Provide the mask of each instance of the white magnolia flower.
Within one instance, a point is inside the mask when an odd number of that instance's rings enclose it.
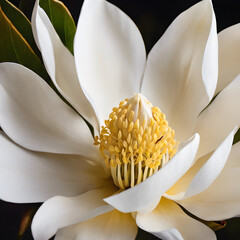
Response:
[[[144,44],[138,29],[130,19],[116,7],[103,0],[85,0],[77,27],[74,44],[74,58],[61,42],[47,16],[36,0],[32,21],[34,36],[43,58],[45,66],[54,84],[63,97],[73,106],[74,110],[62,101],[54,91],[36,74],[23,66],[13,63],[0,63],[0,125],[3,130],[0,134],[0,198],[7,201],[21,203],[45,201],[34,217],[32,227],[33,236],[37,240],[49,239],[56,234],[55,239],[115,239],[135,239],[137,232],[137,226],[163,239],[216,239],[214,232],[205,225],[184,213],[180,205],[195,215],[206,220],[221,220],[240,215],[240,192],[237,183],[240,179],[240,143],[232,144],[233,138],[240,120],[240,113],[238,105],[240,101],[240,79],[239,75],[240,49],[240,25],[236,25],[225,30],[217,36],[215,18],[210,0],[201,1],[177,17],[151,51],[146,61]],[[94,127],[97,147],[87,125],[80,115]],[[219,93],[212,103],[205,109],[216,93]],[[220,67],[218,76],[218,41]]]

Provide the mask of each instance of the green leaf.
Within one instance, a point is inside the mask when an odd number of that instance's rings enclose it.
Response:
[[[238,130],[234,137],[233,144],[234,144],[240,141],[240,129],[238,129]]]
[[[40,0],[40,5],[44,10],[48,16],[52,23],[55,29],[63,43],[70,51],[72,54],[73,52],[73,44],[74,36],[76,31],[76,27],[73,19],[69,11],[63,3],[57,0]]]
[[[227,223],[225,222],[227,221],[203,221],[203,223],[207,225],[209,227],[214,231],[217,231],[225,227]]]
[[[19,240],[23,239],[23,237],[25,233],[30,226],[32,222],[32,220],[34,216],[34,215],[40,206],[42,204],[36,203],[38,204],[30,204],[33,205],[29,207],[24,213],[21,220],[18,233],[18,238]]]
[[[14,26],[21,34],[29,44],[35,53],[39,56],[41,56],[39,51],[35,43],[35,41],[33,35],[30,21],[27,18],[20,10],[7,0],[0,0],[0,4],[2,9],[4,13]]]
[[[32,70],[40,76],[47,81],[49,81],[49,77],[42,63],[38,57],[27,42],[14,26],[4,13],[0,5],[0,34],[1,32],[0,39],[0,62],[13,62],[21,64],[28,68]]]

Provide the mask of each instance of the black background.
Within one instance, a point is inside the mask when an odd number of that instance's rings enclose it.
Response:
[[[132,18],[140,30],[141,32],[148,52],[164,32],[169,25],[176,17],[180,13],[199,1],[193,0],[168,0],[170,1],[162,0],[112,0],[110,2],[116,5]],[[17,204],[0,201],[0,240],[12,240],[17,239],[17,235],[21,218],[26,210],[38,204]],[[240,22],[240,1],[236,0],[213,0],[213,4],[217,20],[218,32],[232,25]],[[218,239],[223,240],[240,240],[240,219],[232,219],[227,221],[227,226],[223,229],[217,232]],[[71,12],[76,23],[81,9],[82,1],[74,0],[65,0],[63,1]],[[147,233],[141,231],[137,237],[138,240],[142,239],[147,240],[158,239]],[[30,228],[24,236],[22,240],[31,240],[32,238]],[[18,5],[18,1],[12,1],[16,5]],[[30,18],[30,11],[28,14]]]

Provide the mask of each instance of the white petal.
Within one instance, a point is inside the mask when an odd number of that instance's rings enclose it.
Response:
[[[216,240],[216,236],[212,230],[202,223],[190,217],[186,214],[183,211],[177,204],[172,201],[162,198],[157,208],[153,211],[149,213],[144,214],[138,213],[137,216],[136,221],[139,227],[146,231],[150,232],[156,236],[164,240],[200,240],[204,239],[211,240]]]
[[[175,130],[177,139],[181,141],[186,139],[191,135],[197,116],[201,111],[209,102],[213,96],[217,82],[218,64],[217,57],[218,53],[216,26],[215,17],[210,0],[204,0],[190,8],[177,17],[151,51],[148,57],[145,75],[143,81],[142,88],[142,92],[155,106],[159,106],[166,115],[171,127]]]
[[[193,196],[204,191],[206,189],[211,185],[221,172],[227,160],[230,153],[234,136],[236,132],[237,128],[236,127],[220,145],[212,155],[209,159],[194,177],[189,187],[186,192],[184,198],[189,198],[187,197]]]
[[[240,43],[239,45],[240,39],[240,24],[236,24],[236,25],[230,27],[224,30],[218,34],[219,48],[219,77],[217,86],[215,94],[216,93],[217,93],[223,89],[234,79],[240,74]]]
[[[33,72],[19,64],[11,63],[0,63],[0,124],[5,133],[17,143],[26,148],[31,150],[56,153],[78,154],[89,157],[95,156],[97,149],[93,144],[93,140],[89,129],[83,119],[72,109],[63,102],[57,95],[46,83],[46,82]]]
[[[114,106],[116,106],[127,97],[131,97],[136,92],[137,94],[140,90],[140,84],[146,60],[144,43],[138,30],[134,23],[118,8],[104,0],[86,0],[83,5],[78,23],[77,30],[74,42],[74,53],[76,62],[76,66],[81,86],[84,91],[96,108],[101,119],[100,123],[103,124],[103,120],[107,119],[109,114]]]
[[[55,235],[58,229],[90,219],[102,214],[113,210],[113,208],[105,203],[102,199],[107,196],[111,195],[116,189],[112,186],[108,186],[103,188],[92,190],[78,196],[70,198],[58,196],[52,198],[46,201],[39,209],[35,215],[32,224],[32,230],[33,236],[35,240],[45,240],[49,239],[54,235]]]
[[[214,181],[222,171],[228,159],[232,146],[233,138],[236,131],[236,127],[225,139],[215,151],[211,154],[206,155],[196,161],[196,162],[188,172],[170,189],[165,196],[166,197],[173,200],[181,200],[192,196],[200,193],[207,189]]]
[[[185,196],[186,192],[192,181],[195,176],[199,171],[207,162],[211,156],[212,152],[211,154],[206,155],[198,159],[197,160],[189,170],[164,194],[164,198],[165,197],[174,201],[182,199]]]
[[[184,200],[179,202],[182,206],[195,215],[203,219],[208,220],[216,220],[216,221],[230,218],[240,216],[240,193],[239,189],[240,175],[240,167],[236,168],[232,168],[222,172],[213,184],[205,191],[193,197]]]
[[[104,170],[98,165],[84,159],[78,156],[43,153],[33,152],[20,147],[12,142],[3,132],[0,132],[0,150],[1,154],[0,161],[0,199],[7,201],[20,203],[33,202],[42,202],[55,195],[74,196],[91,189],[103,186],[106,184]]]
[[[99,125],[97,117],[93,108],[87,99],[82,90],[79,83],[76,71],[74,58],[65,46],[64,46],[56,32],[44,10],[39,6],[39,0],[37,0],[34,9],[32,17],[32,25],[34,37],[42,54],[43,60],[46,68],[53,82],[58,90],[67,101],[88,121],[95,127],[96,131],[100,130],[99,129]]]
[[[239,159],[240,153],[240,142],[236,142],[238,143],[235,143],[232,147],[228,160],[224,168],[224,170],[230,169],[232,168],[236,168],[240,167],[240,157]]]
[[[161,197],[177,180],[183,176],[193,163],[198,146],[199,142],[199,135],[196,135],[187,142],[181,145],[179,150],[177,154],[161,169],[156,173],[138,185],[113,196],[104,199],[106,202],[113,206],[117,209],[122,212],[148,211],[149,211],[156,206]]]
[[[111,212],[98,216],[95,218],[82,223],[78,224],[59,230],[56,235],[55,240],[64,240],[68,239],[81,240],[122,240],[134,240],[136,237],[138,229],[136,224],[134,220],[130,214],[126,214],[119,212],[115,210]]]
[[[215,99],[198,117],[194,132],[198,132],[201,137],[201,141],[197,155],[199,157],[204,155],[216,149],[218,145],[222,142],[225,137],[235,126],[240,124],[240,112],[239,108],[240,96],[240,74],[236,79],[229,84]]]

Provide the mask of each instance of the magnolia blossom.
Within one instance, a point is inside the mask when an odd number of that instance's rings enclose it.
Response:
[[[33,11],[32,26],[35,40],[41,52],[46,69],[58,91],[72,106],[67,105],[38,75],[23,66],[13,63],[0,63],[0,125],[3,131],[0,132],[0,199],[17,203],[44,202],[35,215],[32,225],[32,232],[35,240],[46,240],[55,235],[55,240],[74,239],[127,239],[135,239],[139,227],[163,239],[216,239],[214,232],[204,224],[187,215],[180,206],[199,218],[206,220],[222,220],[240,215],[240,192],[237,183],[240,179],[240,143],[232,144],[240,119],[239,103],[240,99],[240,79],[239,75],[240,49],[240,25],[232,26],[217,35],[215,18],[211,1],[203,0],[178,16],[146,57],[144,43],[136,26],[123,12],[113,5],[103,0],[85,0],[81,11],[74,42],[74,57],[61,42],[45,12],[41,8],[37,0]],[[86,121],[94,127],[94,137],[91,133]]]

